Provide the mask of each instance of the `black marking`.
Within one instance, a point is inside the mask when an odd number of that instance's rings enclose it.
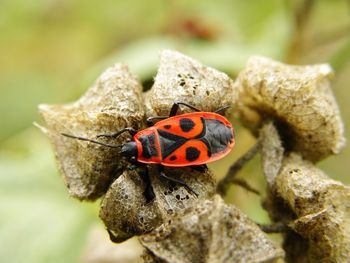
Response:
[[[203,128],[200,134],[199,134],[195,137],[193,138],[198,139],[199,139],[203,137],[204,135],[205,137],[206,131],[206,126],[205,119],[202,117],[200,117],[201,123],[202,121],[202,126]]]
[[[159,136],[160,144],[161,148],[162,158],[164,159],[168,156],[178,148],[184,144],[188,139],[185,138],[171,133],[167,132],[163,130],[157,129]]]
[[[148,159],[152,158],[150,157],[154,157],[158,156],[158,152],[155,146],[155,135],[153,134],[149,134],[151,135],[144,135],[139,138],[140,141],[142,145],[142,157]]]
[[[154,134],[150,134],[148,137],[149,143],[152,145],[156,144],[155,143],[155,135]]]
[[[159,139],[160,141],[162,158],[164,159],[171,155],[177,148],[181,147],[184,143],[193,139],[197,139],[203,142],[207,147],[207,154],[209,158],[213,155],[224,151],[227,149],[228,145],[232,143],[234,139],[234,135],[231,127],[226,125],[221,121],[216,119],[206,118],[200,117],[203,124],[203,128],[202,132],[198,135],[192,138],[188,139],[163,130],[158,129]],[[187,118],[183,118],[182,120],[190,120],[194,125],[194,122]],[[181,126],[179,127],[183,130]]]
[[[177,159],[178,158],[174,155],[170,157],[170,160],[173,161]]]
[[[211,146],[208,140],[204,137],[200,138],[200,140],[201,141],[206,144],[207,148],[207,153],[208,157],[211,157],[212,153],[211,150]]]
[[[180,127],[183,132],[188,132],[192,130],[194,128],[195,124],[191,119],[187,118],[181,118],[180,121]]]
[[[198,138],[204,143],[205,143],[208,149],[208,154],[209,158],[212,154],[215,154],[223,151],[226,150],[227,146],[233,141],[233,136],[232,129],[224,124],[224,123],[218,120],[214,119],[203,119],[204,121],[205,130],[205,134],[202,134],[201,138]]]
[[[164,125],[165,130],[166,129],[170,129],[171,127],[171,125],[167,124],[168,125]]]
[[[193,147],[190,147],[186,148],[186,160],[188,160],[190,162],[195,161],[200,156],[200,152],[197,148]]]

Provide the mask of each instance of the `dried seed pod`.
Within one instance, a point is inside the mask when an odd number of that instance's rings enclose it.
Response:
[[[203,65],[197,61],[178,52],[169,50],[164,50],[160,56],[160,63],[157,75],[156,75],[154,84],[149,94],[150,104],[154,111],[160,116],[169,114],[170,108],[174,101],[184,101],[204,111],[214,111],[222,106],[231,105],[236,101],[236,93],[233,89],[233,81],[225,74],[209,67]]]
[[[309,66],[295,66],[287,65],[262,57],[252,57],[248,62],[245,69],[240,73],[235,83],[235,87],[239,92],[237,111],[239,118],[249,127],[254,130],[259,127],[268,119],[275,119],[279,124],[279,129],[283,138],[287,150],[300,152],[304,158],[312,161],[316,161],[326,157],[331,154],[338,153],[346,143],[343,134],[343,126],[337,105],[330,87],[330,80],[333,75],[333,72],[329,65],[325,64]]]
[[[128,69],[125,65],[118,64],[109,68],[99,77],[94,85],[77,101],[71,104],[59,105],[40,105],[39,110],[49,128],[45,130],[51,141],[54,147],[60,170],[71,195],[79,199],[94,199],[104,194],[109,184],[118,174],[121,167],[120,159],[116,149],[108,148],[94,144],[63,137],[60,133],[65,133],[77,136],[92,138],[96,138],[96,135],[103,133],[113,133],[123,128],[128,127],[139,128],[142,123],[144,115],[141,92],[142,88],[138,81],[130,73]],[[123,141],[124,136],[115,140],[109,138],[108,143],[117,143]]]
[[[276,178],[274,184],[270,190],[270,194],[267,208],[270,214],[276,220],[285,222],[289,222],[289,226],[295,231],[287,233],[284,246],[286,251],[289,262],[346,262],[350,257],[350,187],[344,185],[331,179],[319,169],[314,166],[311,162],[303,160],[301,156],[295,153],[292,153],[283,160],[282,168]]]
[[[140,240],[143,246],[147,249],[144,255],[145,262],[170,262],[174,263],[201,262],[274,262],[275,260],[284,256],[282,249],[278,248],[270,242],[260,228],[237,209],[231,205],[226,205],[217,194],[213,200],[199,200],[196,205],[179,214],[155,230],[148,234],[141,236]]]
[[[154,192],[156,197],[151,201],[147,202],[144,195],[146,185],[142,178],[142,171],[126,171],[117,179],[113,183],[107,192],[101,203],[100,217],[106,225],[107,229],[111,230],[118,240],[121,242],[135,235],[140,235],[148,232],[159,226],[176,212],[193,205],[196,200],[209,198],[213,196],[215,192],[215,184],[212,174],[208,171],[204,173],[192,170],[191,168],[168,168],[164,171],[167,176],[184,181],[192,189],[198,194],[198,198],[192,192],[181,186],[172,184],[166,179],[160,178],[157,169],[150,169],[150,176]]]

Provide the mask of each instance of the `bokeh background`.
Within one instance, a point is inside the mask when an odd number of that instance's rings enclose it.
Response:
[[[169,48],[178,50],[226,73],[234,78],[243,67],[249,56],[259,54],[292,64],[330,63],[337,73],[332,85],[347,128],[350,123],[350,0],[251,0],[247,1],[231,0],[210,1],[206,0],[166,0],[128,1],[108,0],[104,1],[68,0],[0,0],[0,212],[0,262],[76,262],[81,260],[91,228],[101,224],[98,219],[98,203],[82,203],[69,197],[56,168],[52,149],[47,139],[32,125],[33,121],[40,121],[36,107],[40,103],[64,103],[77,99],[108,65],[118,62],[125,62],[146,87],[150,86],[157,69],[159,49]],[[226,201],[237,205],[257,222],[268,223],[268,217],[261,208],[259,198],[233,185]],[[238,135],[236,148],[230,156],[211,166],[218,178],[224,175],[228,166],[249,148],[254,142],[254,138],[239,124],[239,120],[233,120]],[[340,155],[328,158],[318,164],[332,177],[349,184],[348,167],[350,159],[350,150],[348,146]],[[260,166],[260,161],[257,156],[239,175],[262,191],[265,185]],[[350,139],[350,133],[346,129],[346,136]]]

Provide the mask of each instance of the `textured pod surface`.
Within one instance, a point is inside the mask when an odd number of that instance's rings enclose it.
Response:
[[[262,57],[252,57],[248,62],[245,69],[240,73],[235,83],[235,90],[239,90],[239,95],[237,113],[240,119],[249,127],[253,130],[261,126],[266,119],[274,119],[279,121],[281,131],[288,150],[296,151],[301,153],[303,157],[312,161],[317,161],[331,154],[338,153],[346,143],[343,134],[343,126],[337,105],[331,90],[330,81],[333,75],[333,71],[328,64],[315,65],[311,66],[295,66],[287,65]]]
[[[178,52],[169,50],[161,51],[160,59],[160,63],[153,87],[150,91],[149,98],[150,107],[155,111],[157,115],[168,115],[170,108],[174,101],[181,101],[186,102],[204,111],[214,111],[222,106],[231,105],[236,101],[236,93],[233,89],[233,81],[227,75],[212,68],[203,65],[197,61]],[[188,109],[183,108],[187,111]]]
[[[198,194],[198,198],[184,187],[176,185],[166,179],[160,178],[158,172],[154,169],[150,170],[150,174],[155,197],[152,201],[147,202],[144,195],[146,185],[142,179],[141,171],[126,171],[117,179],[113,183],[101,203],[100,216],[108,229],[112,231],[117,238],[121,242],[135,235],[140,235],[151,231],[160,225],[175,213],[181,210],[192,206],[195,201],[199,199],[206,199],[212,197],[215,192],[215,185],[212,174],[208,171],[204,173],[192,170],[191,168],[171,168],[165,170],[166,175],[173,178],[182,180]]]
[[[319,169],[314,166],[311,162],[303,160],[301,156],[295,153],[291,153],[290,155],[284,158],[279,174],[274,178],[274,182],[270,185],[267,209],[274,220],[288,223],[292,230],[286,234],[284,247],[287,254],[288,262],[347,262],[350,257],[350,187],[345,186],[341,183],[331,179]]]
[[[185,210],[184,214],[179,214],[149,234],[145,235],[140,238],[142,245],[146,247],[147,251],[144,255],[145,262],[170,262],[174,263],[209,262],[213,263],[218,262],[273,262],[284,255],[283,251],[273,245],[259,228],[259,227],[233,206],[226,205],[220,197],[216,195],[213,200],[204,200],[197,202],[197,205]]]
[[[95,139],[97,134],[106,133],[113,133],[125,127],[131,127],[138,128],[143,121],[144,113],[141,94],[142,90],[141,86],[135,77],[131,75],[128,69],[125,65],[118,64],[109,68],[99,77],[94,85],[77,101],[73,103],[64,105],[40,105],[39,110],[48,126],[45,130],[51,141],[54,147],[60,170],[71,195],[80,199],[94,199],[105,193],[106,189],[112,180],[118,175],[118,171],[121,167],[121,162],[116,149],[112,149],[97,145],[64,137],[59,133],[66,133],[77,136],[92,138]],[[126,137],[122,137],[117,140],[109,139],[108,143],[117,143],[122,141]]]

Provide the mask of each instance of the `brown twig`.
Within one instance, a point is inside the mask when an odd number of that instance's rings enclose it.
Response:
[[[261,224],[257,224],[260,228],[260,229],[266,233],[284,233],[291,229],[286,224],[279,222],[277,223],[275,223],[267,225]]]
[[[259,194],[259,192],[248,184],[247,182],[242,179],[237,179],[236,177],[237,173],[241,170],[246,163],[254,157],[259,150],[260,148],[260,143],[259,141],[250,149],[231,166],[230,167],[224,178],[219,182],[217,187],[217,191],[221,196],[225,196],[231,184],[235,183],[254,193]]]

